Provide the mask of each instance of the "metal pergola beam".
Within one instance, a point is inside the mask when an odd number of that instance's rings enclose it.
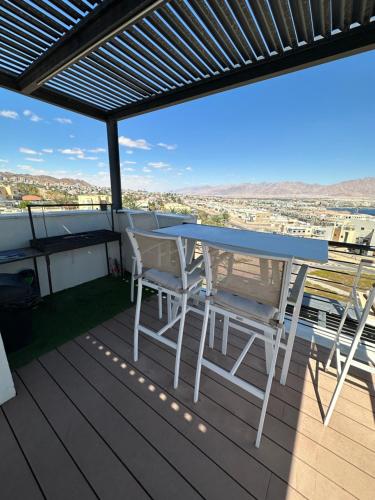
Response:
[[[76,27],[71,30],[55,45],[48,50],[31,65],[18,80],[19,89],[24,93],[30,94],[47,80],[103,43],[112,36],[132,23],[151,9],[161,4],[163,0],[109,0],[96,8],[94,12],[82,20]]]
[[[108,152],[109,160],[110,178],[113,209],[117,210],[122,208],[122,196],[121,181],[120,158],[118,136],[118,126],[116,120],[107,120],[107,127]]]
[[[257,82],[299,70],[307,68],[370,50],[375,49],[375,25],[367,25],[369,26],[356,28],[352,32],[339,34],[334,37],[316,42],[311,46],[301,47],[279,57],[275,56],[262,63],[256,63],[236,71],[232,71],[226,75],[222,75],[166,93],[160,97],[156,96],[138,104],[127,105],[108,114],[109,118],[119,120],[132,117],[213,94],[222,91]]]

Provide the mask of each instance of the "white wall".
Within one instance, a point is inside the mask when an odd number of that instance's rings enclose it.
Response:
[[[52,281],[55,292],[107,275],[107,264],[104,244],[93,246],[50,255]],[[104,212],[99,211],[63,211],[45,213],[45,217],[40,213],[35,212],[34,219],[36,237],[43,237],[101,229],[111,229],[111,219],[110,212]],[[30,246],[30,240],[32,236],[29,219],[27,213],[15,214],[0,215],[0,250],[16,249]],[[114,215],[115,229],[122,232],[122,240],[123,260],[125,269],[131,271],[131,259],[132,253],[129,241],[125,231],[129,224],[127,213],[130,210],[123,210]],[[193,216],[182,216],[174,214],[158,214],[160,227],[178,224],[184,221],[196,221]],[[49,294],[47,271],[44,256],[37,259],[42,296]],[[14,273],[22,269],[34,267],[32,259],[8,264],[0,265],[0,273]],[[119,250],[117,241],[107,245],[110,257],[119,259]]]
[[[89,281],[107,274],[106,254],[104,244],[55,254],[50,256],[53,287],[54,292]],[[98,229],[111,229],[111,223],[110,214],[99,211],[81,212],[75,211],[48,213],[44,217],[37,212],[34,217],[34,222],[37,237],[53,236],[58,235]],[[32,237],[29,220],[27,214],[0,215],[0,250],[15,249],[29,246]],[[45,258],[40,256],[37,261],[42,295],[47,295],[49,292]],[[27,260],[0,266],[0,273],[16,272],[27,267],[33,268],[33,260]],[[118,243],[109,243],[109,255],[118,258]]]

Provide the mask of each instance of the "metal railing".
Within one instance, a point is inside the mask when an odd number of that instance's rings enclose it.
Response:
[[[329,330],[337,331],[343,310],[347,302],[351,290],[358,265],[361,259],[373,260],[375,266],[375,247],[357,244],[329,241],[329,263],[321,265],[310,263],[308,276],[306,281],[303,305],[301,311],[301,318]],[[375,275],[368,275],[364,274],[359,283],[358,291],[365,297],[375,280]],[[354,314],[349,314],[342,331],[350,336],[354,333],[357,326],[357,321]],[[375,344],[375,327],[367,324],[364,330],[363,339]]]
[[[300,315],[301,320],[328,330],[337,331],[341,317],[349,296],[360,259],[373,260],[375,267],[375,247],[357,244],[329,241],[329,260],[327,264],[308,263],[309,270],[306,282],[303,303]],[[342,331],[344,334],[353,335],[357,326],[357,321],[354,314],[349,314]],[[364,330],[363,339],[375,344],[375,327],[367,324]],[[370,279],[362,279],[358,290],[364,294],[369,290],[375,280],[375,275]],[[300,269],[297,264],[292,275],[292,282]],[[201,255],[201,249],[198,243],[195,252],[195,256]]]

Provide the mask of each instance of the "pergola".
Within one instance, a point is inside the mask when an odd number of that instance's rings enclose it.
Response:
[[[121,208],[121,183],[117,121],[228,89],[262,80],[375,48],[375,0],[96,0],[0,0],[0,86],[106,122],[112,194],[114,208]]]

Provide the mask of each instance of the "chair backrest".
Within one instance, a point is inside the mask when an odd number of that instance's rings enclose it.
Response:
[[[278,317],[280,321],[284,318],[291,273],[292,259],[272,257],[265,255],[246,253],[227,247],[214,246],[202,244],[205,261],[207,288],[207,294],[214,295],[221,291],[228,292],[241,297],[251,299],[263,304],[267,304],[277,308],[279,312]]]
[[[141,212],[128,212],[128,216],[131,228],[144,230],[151,231],[159,228],[157,216],[155,212],[151,211],[145,211]]]
[[[156,269],[163,272],[167,272],[177,277],[185,277],[185,273],[186,264],[181,237],[173,237],[159,234],[149,231],[127,229],[128,235],[133,246],[134,253],[137,261],[138,275],[149,269]]]

